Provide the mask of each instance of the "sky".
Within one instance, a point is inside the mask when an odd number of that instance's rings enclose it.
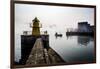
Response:
[[[77,28],[78,21],[79,22],[87,21],[89,24],[94,25],[94,8],[87,8],[71,7],[67,7],[53,6],[41,5],[37,5],[21,4],[15,4],[15,32],[18,33],[20,32],[21,34],[23,30],[24,32],[25,30],[30,31],[33,29],[31,28],[30,27],[30,23],[32,23],[32,20],[36,17],[40,20],[40,24],[42,24],[41,32],[42,31],[49,30],[51,29],[55,31],[66,31],[66,28]]]

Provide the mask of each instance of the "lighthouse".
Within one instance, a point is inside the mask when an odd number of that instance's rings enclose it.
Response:
[[[39,22],[40,22],[36,16],[32,21],[33,22],[32,31],[32,35],[36,36],[40,36],[40,29]]]

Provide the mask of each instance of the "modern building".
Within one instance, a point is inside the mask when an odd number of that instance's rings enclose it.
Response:
[[[87,23],[89,22],[79,22],[78,25],[78,32],[92,32],[93,29],[91,28],[90,24]]]

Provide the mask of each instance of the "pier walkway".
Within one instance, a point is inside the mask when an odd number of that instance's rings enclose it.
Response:
[[[29,56],[27,62],[26,60],[26,65],[30,65],[41,64],[51,64],[60,63],[64,63],[64,62],[61,58],[53,49],[49,48],[49,49],[48,51],[45,47],[44,49],[43,43],[41,38],[38,38],[35,43]]]

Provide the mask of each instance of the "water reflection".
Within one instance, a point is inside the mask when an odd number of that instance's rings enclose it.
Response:
[[[69,36],[71,35],[67,36],[65,34],[62,38],[58,37],[56,38],[58,39],[54,39],[52,35],[52,37],[50,37],[50,46],[64,59],[62,60],[66,60],[65,61],[70,63],[71,62],[93,62],[94,60],[94,41],[92,36]]]
[[[88,36],[74,36],[77,37],[77,42],[79,45],[80,46],[87,46],[87,45],[90,41],[94,41],[93,40],[92,38],[94,37]],[[65,36],[67,37],[67,40],[72,39],[73,39],[73,36],[69,35]]]
[[[56,39],[61,38],[63,37],[61,36],[55,36]]]
[[[82,45],[83,46],[87,46],[87,45],[90,41],[91,37],[90,39],[90,36],[86,37],[88,36],[78,36],[78,41],[77,39],[78,44]]]
[[[63,34],[63,36],[62,37],[56,36],[53,34],[54,35],[50,35],[49,40],[50,44],[49,42],[51,48],[53,48],[62,58],[64,60],[67,62],[83,62],[81,61],[92,62],[93,61],[95,56],[94,55],[94,42],[93,37],[89,36],[69,36],[65,37],[67,36]],[[23,54],[22,54],[18,52],[19,50],[21,51],[22,51],[21,47],[20,49],[18,47],[18,50],[17,49],[16,52],[17,53],[16,56],[22,55],[21,56],[21,58]],[[27,53],[26,49],[25,51],[23,51],[24,54],[26,50],[26,54]],[[18,59],[20,58],[15,57]],[[28,46],[29,48],[29,45]]]
[[[72,35],[66,35],[67,39],[67,40],[72,38]]]

